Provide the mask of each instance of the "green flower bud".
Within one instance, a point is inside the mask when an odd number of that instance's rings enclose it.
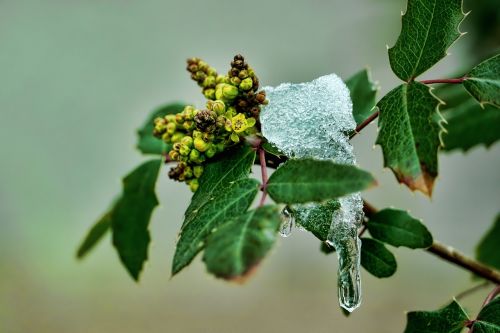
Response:
[[[216,78],[216,84],[224,83],[228,83],[226,82],[228,81],[226,76],[220,75],[219,74]]]
[[[181,124],[185,121],[183,113],[177,113],[175,116],[175,121],[177,125],[183,125]]]
[[[180,144],[179,153],[183,156],[188,156],[190,154],[191,148],[186,145],[182,144]]]
[[[194,116],[194,112],[195,108],[191,106],[186,106],[182,113],[185,120],[192,120]]]
[[[188,146],[190,149],[193,145],[193,138],[189,136],[185,136],[185,138],[184,136],[180,142],[184,145]]]
[[[207,71],[209,67],[209,65],[204,61],[200,60],[199,62],[198,60],[198,70],[201,71]]]
[[[193,173],[196,178],[200,178],[204,170],[204,167],[200,165],[198,166],[194,166],[193,169]]]
[[[186,166],[184,169],[184,176],[186,179],[190,179],[193,178],[193,170],[190,166]]]
[[[240,139],[238,135],[237,134],[233,132],[230,137],[230,138],[233,142],[238,143]]]
[[[171,142],[176,143],[180,142],[181,140],[185,135],[184,133],[180,132],[175,132],[171,137]]]
[[[168,134],[173,135],[175,133],[176,129],[176,124],[172,122],[166,125],[166,129]]]
[[[198,151],[203,152],[204,152],[209,148],[210,144],[204,141],[203,139],[199,138],[195,138],[194,141],[194,146]]]
[[[204,72],[200,70],[198,70],[194,75],[194,79],[198,82],[203,82],[206,77],[207,77],[207,74]]]
[[[168,143],[172,142],[171,141],[171,137],[172,138],[170,134],[166,133],[164,133],[161,137],[162,140]]]
[[[198,150],[194,149],[192,149],[189,155],[189,157],[190,161],[191,161],[195,162],[199,160],[200,156],[200,152]]]
[[[248,76],[248,71],[246,70],[241,70],[238,75],[238,77],[242,80],[246,79]]]
[[[193,120],[187,120],[182,124],[184,125],[182,125],[184,129],[189,130],[193,129],[195,126],[195,124]]]
[[[206,88],[214,88],[216,85],[216,78],[213,76],[207,76],[203,82],[202,86]]]
[[[203,134],[202,132],[195,130],[194,129],[192,136],[193,134],[193,138],[195,139],[198,138],[202,138]]]
[[[209,67],[206,72],[208,74],[206,75],[213,76],[215,78],[217,76],[217,72],[215,68],[211,67]]]
[[[164,119],[167,121],[165,122],[175,122],[176,118],[177,117],[173,114],[168,114],[170,115],[166,115]]]
[[[169,150],[169,155],[170,159],[176,161],[178,160],[180,155],[177,151],[173,150],[171,150],[170,152]]]
[[[241,79],[239,77],[235,76],[236,77],[231,77],[230,81],[232,85],[239,86],[241,82]]]
[[[211,158],[216,154],[217,150],[215,146],[214,145],[210,145],[212,146],[205,152],[205,154],[207,158]]]
[[[196,192],[199,186],[199,183],[197,179],[193,179],[189,182],[189,186],[192,192]]]
[[[217,100],[230,101],[237,97],[239,93],[238,88],[232,85],[224,83],[221,83],[216,86],[215,96]]]
[[[179,156],[178,160],[182,162],[187,162],[189,161],[189,157],[187,156],[179,155]]]
[[[251,89],[252,89],[253,85],[253,79],[248,77],[242,81],[241,82],[239,86],[242,90],[247,91]]]
[[[177,142],[173,144],[173,148],[172,149],[177,152],[179,152],[181,147],[181,143],[179,142]]]
[[[232,106],[228,108],[227,109],[225,116],[225,117],[230,119],[230,118],[234,117],[237,113],[237,111],[235,107]]]
[[[216,90],[211,88],[207,89],[204,89],[203,92],[204,96],[208,99],[214,100],[215,98],[216,100]]]
[[[212,105],[212,109],[211,110],[215,112],[219,115],[223,115],[226,110],[226,107],[224,102],[221,100],[215,100]]]
[[[223,152],[225,149],[225,145],[222,141],[221,143],[219,143],[215,145],[218,152]]]

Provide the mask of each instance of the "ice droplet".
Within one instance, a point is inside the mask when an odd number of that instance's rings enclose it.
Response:
[[[281,236],[285,238],[290,236],[292,232],[294,225],[294,218],[289,208],[287,207],[286,207],[282,209],[281,215],[281,219],[282,221],[279,232]]]
[[[263,136],[290,158],[313,158],[332,161],[344,164],[355,164],[356,162],[352,146],[349,141],[349,135],[355,128],[356,124],[352,114],[352,103],[349,90],[337,75],[331,74],[316,79],[311,82],[295,84],[285,83],[275,87],[264,87],[269,103],[264,107],[260,115]],[[338,294],[340,306],[351,312],[361,304],[360,276],[359,272],[361,243],[356,233],[363,218],[363,206],[360,194],[356,193],[339,198],[340,206],[333,214],[328,235],[327,242],[336,249],[339,263],[338,276]],[[302,219],[310,219],[307,223],[314,223],[321,214],[317,214],[318,204],[293,205],[293,211],[300,212]],[[282,230],[291,230],[291,225],[283,223]],[[316,209],[316,213],[308,215],[306,211]]]

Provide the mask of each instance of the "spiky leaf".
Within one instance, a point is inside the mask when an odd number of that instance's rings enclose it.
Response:
[[[474,332],[479,333],[496,333],[500,332],[500,298],[497,298],[491,301],[485,306],[481,310],[473,326]]]
[[[223,223],[231,218],[245,213],[257,194],[260,184],[254,179],[245,178],[247,179],[241,179],[220,189],[217,193],[211,193],[204,205],[194,212],[191,221],[185,225],[181,231],[173,261],[172,270],[173,275],[177,273],[191,262],[198,253],[204,248],[207,237]]]
[[[162,163],[161,160],[152,160],[142,164],[134,170],[123,179],[123,191],[121,196],[111,212],[111,222],[113,242],[122,262],[134,279],[138,280],[141,271],[144,263],[148,257],[148,246],[150,241],[150,237],[148,228],[150,219],[154,208],[159,204],[155,192],[155,185],[160,167]]]
[[[463,84],[467,91],[482,104],[491,104],[500,108],[500,54],[497,55],[482,62],[470,71],[466,76],[466,78]]]
[[[409,84],[402,84],[391,91],[379,101],[377,105],[380,111],[379,120],[379,134],[376,142],[382,147],[384,158],[384,165],[391,168],[399,181],[405,184],[412,190],[418,190],[430,196],[432,192],[434,181],[438,173],[438,164],[437,155],[440,144],[439,134],[442,128],[433,118],[436,113],[439,102],[430,92],[429,87],[417,82],[413,82]]]
[[[407,315],[407,324],[404,333],[460,333],[464,327],[468,318],[467,314],[460,305],[455,300],[447,306],[437,311],[419,311],[409,312]]]
[[[267,190],[272,199],[277,202],[290,204],[317,201],[324,201],[328,199],[333,199],[351,193],[360,191],[376,185],[376,181],[369,173],[351,165],[336,164],[330,161],[309,159],[290,159],[272,174],[268,182]]]
[[[340,208],[340,201],[333,199],[324,202],[318,203],[315,202],[311,203],[292,205],[290,208],[295,219],[295,223],[310,232],[320,240],[322,241],[326,241],[330,230],[331,222],[332,224],[333,213]]]
[[[91,228],[82,243],[78,249],[77,254],[77,258],[81,259],[90,252],[105,235],[110,229],[111,223],[111,211],[104,214]]]
[[[383,243],[371,238],[362,238],[361,255],[361,265],[371,274],[379,278],[384,278],[392,276],[397,271],[397,263],[393,254],[385,247]]]
[[[372,114],[372,110],[376,103],[376,96],[378,89],[375,83],[370,79],[370,73],[368,69],[364,69],[351,76],[345,83],[349,89],[351,98],[353,103],[353,115],[355,120],[358,125],[368,118]]]
[[[183,224],[183,228],[195,218],[200,210],[222,191],[228,187],[233,182],[240,179],[247,178],[256,156],[255,151],[250,147],[246,145],[242,145],[229,150],[206,165],[202,176],[199,180],[199,187],[193,196],[190,204],[185,213],[185,218]]]
[[[498,214],[495,220],[493,225],[483,237],[478,245],[476,249],[476,258],[483,263],[490,266],[495,268],[500,269],[500,255],[499,257],[500,249],[500,214]]]
[[[458,29],[459,24],[463,20],[464,16],[462,9],[462,0],[408,0],[407,9],[402,18],[402,25],[401,32],[394,46],[388,50],[390,63],[393,72],[402,80],[407,82],[412,80],[430,68],[440,60],[446,56],[446,51],[461,34]]]
[[[372,237],[381,241],[397,247],[403,246],[415,249],[416,248],[426,248],[431,246],[433,241],[432,236],[426,227],[418,220],[414,218],[404,211],[395,209],[388,208],[379,211],[372,216],[367,224],[367,227]]]
[[[161,107],[155,110],[149,117],[142,127],[137,131],[138,137],[137,148],[144,154],[156,154],[160,155],[166,153],[171,149],[171,145],[167,144],[161,140],[153,136],[154,119],[158,117],[162,117],[168,114],[175,114],[182,111],[185,106],[184,104],[177,103],[173,103]]]
[[[249,211],[245,214],[230,218],[221,225],[207,240],[205,249],[203,259],[209,272],[220,278],[231,280],[242,280],[255,268],[271,249],[277,238],[277,232],[281,223],[279,206],[274,205],[272,206],[263,206]]]

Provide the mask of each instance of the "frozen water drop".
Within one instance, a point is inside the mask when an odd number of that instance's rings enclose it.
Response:
[[[290,236],[292,232],[294,225],[294,218],[291,213],[290,209],[288,207],[284,207],[281,213],[281,219],[282,221],[279,232],[281,236],[285,238]]]

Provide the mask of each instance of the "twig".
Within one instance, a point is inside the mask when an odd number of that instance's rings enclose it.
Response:
[[[262,189],[262,194],[259,206],[263,206],[267,195],[267,185],[268,179],[266,161],[266,157],[264,149],[261,147],[258,148],[260,166],[261,166]]]
[[[453,79],[438,79],[424,80],[420,81],[420,83],[427,84],[443,83],[452,84],[459,84],[464,82],[466,78],[464,77],[461,78]]]
[[[355,132],[350,135],[349,139],[351,139],[362,130],[379,116],[379,112],[377,109],[377,111],[373,113],[366,119],[360,124],[356,127]]]
[[[483,282],[472,287],[459,293],[454,297],[458,300],[460,300],[474,293],[479,290],[484,288],[490,285],[492,283],[489,281],[483,281]]]

